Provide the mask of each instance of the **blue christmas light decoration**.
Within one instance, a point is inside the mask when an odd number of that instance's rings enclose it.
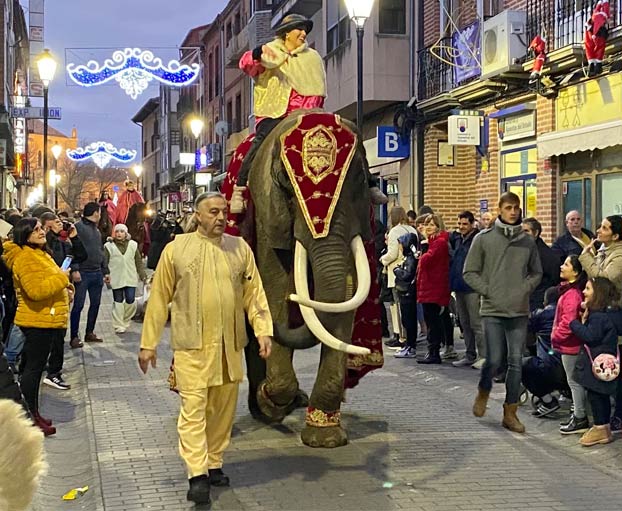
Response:
[[[66,151],[67,157],[74,161],[80,162],[92,159],[100,169],[105,168],[112,159],[116,160],[123,163],[128,163],[134,160],[137,154],[136,150],[122,148],[118,149],[110,143],[99,141],[90,144],[84,148],[68,149]]]
[[[167,66],[163,64],[161,59],[154,56],[152,52],[138,48],[127,48],[113,52],[112,59],[106,59],[101,67],[97,61],[91,60],[85,65],[68,64],[66,68],[71,79],[78,85],[88,87],[104,84],[112,80],[116,80],[124,91],[135,100],[148,87],[150,82],[154,79],[164,84],[177,87],[187,86],[192,83],[199,77],[200,65],[195,63],[189,65],[183,64],[176,60],[170,60]]]

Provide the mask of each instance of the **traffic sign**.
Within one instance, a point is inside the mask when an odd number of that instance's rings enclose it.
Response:
[[[390,126],[377,126],[377,137],[378,157],[401,158],[408,158],[410,153],[410,147],[409,140],[402,137],[396,131],[394,127]]]
[[[10,117],[13,118],[40,119],[44,119],[44,111],[43,107],[10,107]],[[48,120],[61,120],[61,107],[48,107]]]

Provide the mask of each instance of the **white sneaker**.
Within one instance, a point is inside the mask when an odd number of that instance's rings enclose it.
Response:
[[[446,346],[446,347],[441,354],[441,359],[446,360],[457,359],[459,354],[455,351],[453,346]]]
[[[453,362],[451,366],[457,367],[473,366],[474,361],[466,357],[465,357],[461,359]]]
[[[122,328],[115,328],[114,330],[116,334],[121,334],[126,332],[126,329]]]
[[[479,370],[481,370],[486,360],[485,358],[480,358],[474,362],[471,367],[474,369]]]

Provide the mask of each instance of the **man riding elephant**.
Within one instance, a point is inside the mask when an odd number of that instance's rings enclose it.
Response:
[[[244,197],[248,176],[256,154],[264,139],[288,114],[300,109],[306,110],[323,107],[326,94],[326,77],[323,60],[317,51],[308,47],[306,40],[307,34],[313,29],[313,22],[300,14],[289,14],[283,18],[279,25],[275,28],[276,36],[273,41],[245,53],[239,63],[239,67],[254,80],[254,113],[256,120],[256,128],[255,137],[241,167],[230,203],[230,213],[240,213],[245,210]],[[372,202],[379,204],[388,202],[387,198],[378,187],[375,178],[367,171]]]

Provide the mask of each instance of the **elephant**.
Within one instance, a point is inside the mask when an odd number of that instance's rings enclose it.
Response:
[[[253,342],[246,348],[251,409],[256,396],[256,404],[265,422],[278,423],[298,405],[306,404],[293,367],[293,350],[311,347],[322,341],[318,374],[309,400],[304,428],[300,436],[304,444],[314,447],[339,447],[349,440],[340,420],[340,406],[343,398],[347,353],[367,355],[370,350],[350,344],[356,307],[366,299],[370,288],[369,264],[362,241],[371,239],[370,211],[371,207],[366,156],[359,134],[352,123],[335,115],[311,110],[304,114],[294,113],[284,119],[266,138],[256,154],[247,184],[252,201],[239,225],[241,232],[250,221],[254,230],[254,253],[275,326],[273,350],[264,369],[253,355]],[[333,120],[330,129],[307,127],[301,154],[311,169],[310,180],[319,182],[331,175],[330,158],[343,151],[349,156],[340,174],[341,184],[332,205],[332,218],[323,222],[323,230],[320,234],[312,228],[321,222],[300,205],[309,201],[302,198],[301,188],[294,185],[292,170],[281,156],[289,151],[299,152],[285,141],[288,134],[307,123],[313,124],[319,119]],[[352,143],[340,145],[329,133],[351,137]],[[302,314],[304,324],[294,325],[297,314]],[[308,276],[312,277],[313,299],[310,298]],[[292,294],[292,281],[296,292]]]

